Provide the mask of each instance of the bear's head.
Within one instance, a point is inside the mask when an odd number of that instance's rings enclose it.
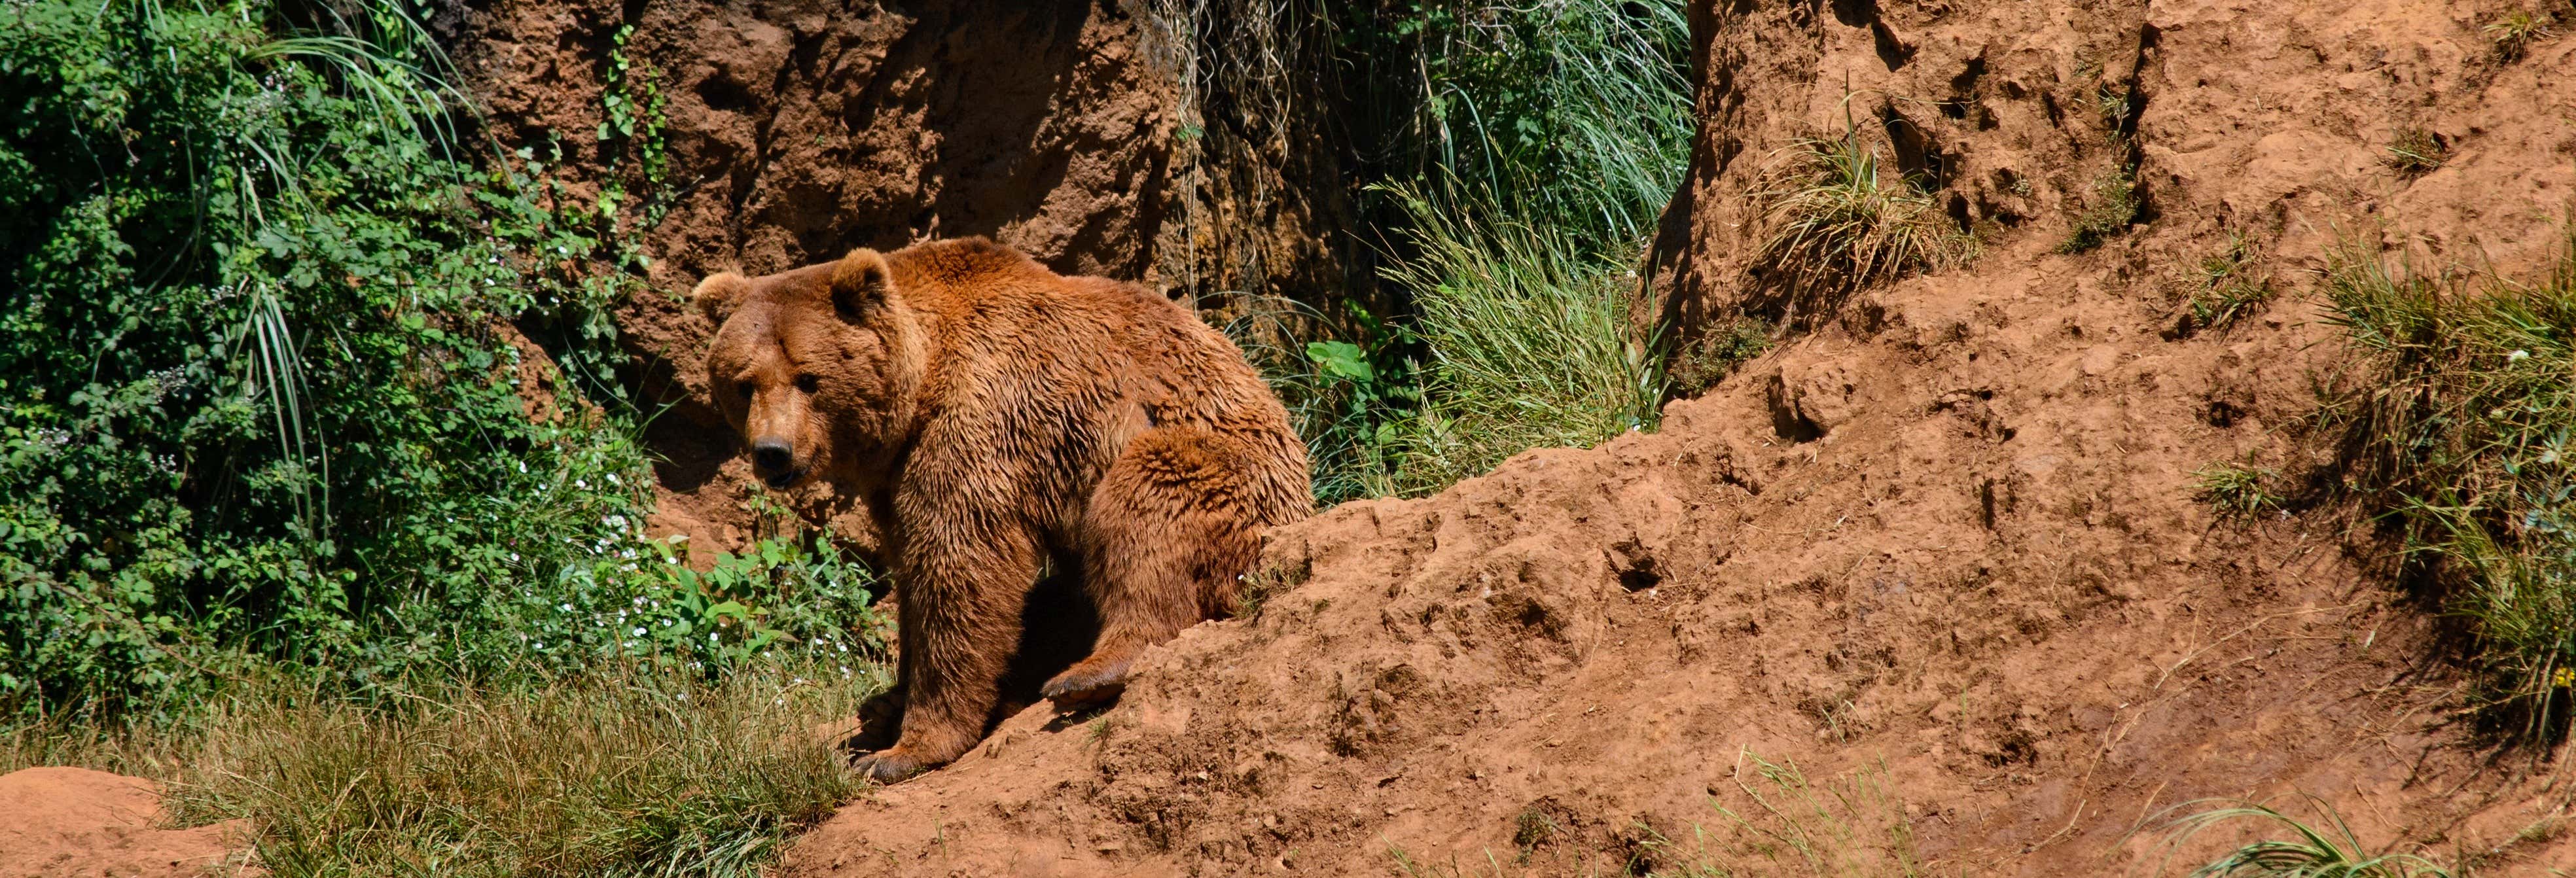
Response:
[[[839,261],[753,278],[728,271],[705,278],[691,298],[719,326],[708,359],[708,376],[715,404],[748,447],[757,474],[773,488],[787,488],[814,476],[843,482],[880,476],[915,430],[927,354],[921,323],[903,301],[884,255],[860,248]]]

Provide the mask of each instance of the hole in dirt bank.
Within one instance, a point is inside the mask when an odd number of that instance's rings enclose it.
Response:
[[[1777,376],[1773,376],[1767,396],[1775,434],[1793,443],[1804,443],[1822,438],[1825,432],[1822,426],[1809,419],[1799,412],[1784,381]]]

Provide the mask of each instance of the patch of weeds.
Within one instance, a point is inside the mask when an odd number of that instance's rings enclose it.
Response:
[[[2381,163],[2403,176],[2420,176],[2438,168],[2446,162],[2448,157],[2447,145],[2438,135],[2425,128],[2409,126],[2396,132]]]
[[[2497,58],[2502,61],[2510,62],[2521,59],[2531,42],[2550,34],[2552,17],[2544,13],[2535,13],[2526,9],[2515,9],[2483,27],[2482,31],[2489,40]]]
[[[1295,586],[1301,578],[1280,567],[1265,565],[1244,576],[1237,592],[1236,606],[1232,615],[1240,619],[1256,619],[1270,599]]]
[[[1652,833],[1643,848],[1660,866],[1654,874],[1703,878],[1741,875],[1806,876],[1813,878],[1892,878],[1928,874],[1915,846],[1910,817],[1891,791],[1884,765],[1858,771],[1838,781],[1812,783],[1794,761],[1772,762],[1745,750],[1740,753],[1734,782],[1742,798],[1734,805],[1714,803],[1725,820],[1720,831],[1696,830],[1692,850]]]
[[[2195,808],[2203,809],[2164,822],[2163,857],[2168,864],[2176,850],[2201,833],[2223,824],[2249,820],[2289,832],[2292,837],[2260,840],[2237,847],[2188,873],[2194,878],[2306,878],[2310,876],[2337,876],[2341,878],[2453,878],[2454,873],[2424,856],[2404,853],[2371,853],[2346,822],[2323,799],[2307,798],[2318,814],[2321,828],[2261,804],[2207,801],[2186,802],[2165,811],[2166,815]]]
[[[1532,850],[1552,842],[1564,831],[1553,816],[1544,809],[1533,805],[1520,812],[1515,818],[1514,825],[1513,844],[1522,851],[1521,856],[1525,862]]]
[[[1668,369],[1668,393],[1677,397],[1697,396],[1732,373],[1742,364],[1766,352],[1772,345],[1773,326],[1757,317],[1739,313],[1732,316],[1703,334],[1699,340],[1673,359]]]
[[[2094,178],[2082,210],[2074,219],[2067,238],[2054,249],[2060,254],[2078,254],[2096,249],[2113,237],[2125,233],[2136,221],[2143,207],[2137,195],[2134,164],[2126,160],[2116,161]]]
[[[1770,273],[1763,280],[1778,299],[1763,309],[1781,311],[1783,323],[1802,325],[1820,319],[1853,293],[1909,275],[1961,263],[1973,256],[1974,242],[1940,210],[1934,198],[1913,181],[1885,169],[1880,155],[1853,130],[1838,138],[1804,138],[1785,150],[1766,173],[1767,181],[1758,195],[1769,230],[1759,258]]]
[[[2251,519],[2265,512],[2283,508],[2283,499],[2272,491],[2271,486],[2280,482],[2282,474],[2276,469],[2237,463],[2223,463],[2210,466],[2194,473],[2202,497],[2224,518]]]
[[[2200,284],[2184,302],[2184,321],[2179,328],[2178,336],[2187,336],[2203,330],[2222,330],[2271,298],[2270,276],[2262,268],[2263,256],[2259,242],[2241,233],[2232,233],[2225,249],[2202,260],[2199,266]]]
[[[2346,482],[2400,541],[2401,576],[2439,596],[2448,612],[2468,621],[2472,662],[2482,673],[2472,700],[2503,728],[2528,738],[2557,739],[2568,732],[2566,705],[2576,666],[2576,382],[2567,379],[2576,372],[2576,217],[2571,217],[2552,266],[2525,279],[2418,269],[2410,256],[2386,260],[2366,243],[2348,242],[2331,252],[2324,285],[2358,361],[2338,389],[2329,388],[2319,423],[2340,439]]]

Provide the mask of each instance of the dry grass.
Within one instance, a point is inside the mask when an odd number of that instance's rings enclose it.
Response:
[[[1943,214],[1932,196],[1886,168],[1876,149],[1853,133],[1841,137],[1802,139],[1776,156],[1758,195],[1769,230],[1758,259],[1771,272],[1762,281],[1771,292],[1760,299],[1758,310],[1778,312],[1783,323],[1806,325],[1833,311],[1850,294],[1915,273],[1936,270],[1973,257],[1974,243]]]
[[[171,786],[175,817],[188,824],[247,817],[258,832],[258,859],[274,875],[755,876],[792,829],[818,820],[862,788],[837,752],[807,730],[856,713],[857,702],[883,684],[878,669],[762,667],[710,681],[697,671],[638,663],[529,688],[493,692],[447,681],[416,686],[365,704],[284,678],[240,683],[204,704],[201,714],[174,725],[106,730],[70,723],[27,723],[0,737],[0,767],[74,763],[153,777]]]

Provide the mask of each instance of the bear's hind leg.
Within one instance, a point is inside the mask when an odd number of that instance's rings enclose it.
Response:
[[[1137,437],[1099,482],[1086,509],[1080,545],[1086,585],[1099,611],[1101,631],[1090,656],[1048,681],[1041,693],[1064,707],[1088,706],[1113,698],[1122,690],[1133,660],[1147,647],[1170,639],[1186,627],[1230,610],[1239,581],[1258,555],[1261,526],[1243,511],[1244,481],[1235,442],[1195,427],[1162,427]]]

